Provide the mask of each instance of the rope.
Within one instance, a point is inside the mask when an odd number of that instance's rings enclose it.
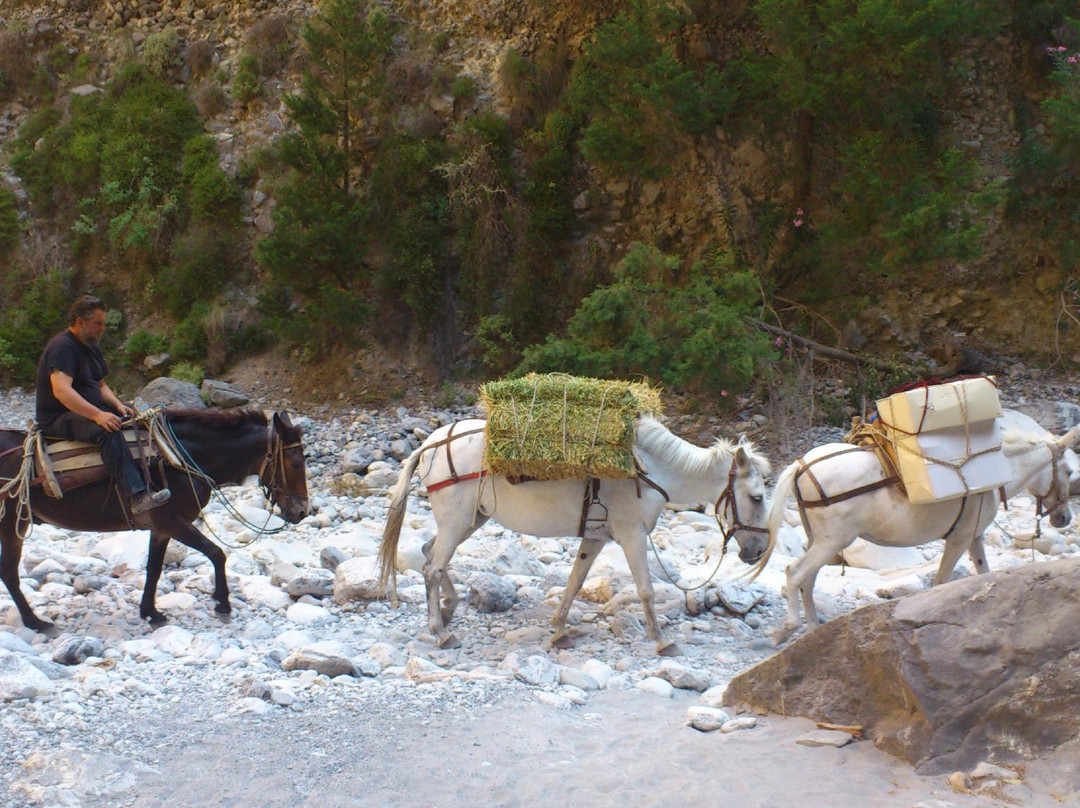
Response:
[[[177,453],[181,461],[177,467],[187,475],[194,499],[198,502],[198,494],[195,487],[195,477],[207,485],[211,492],[223,505],[226,511],[244,527],[254,531],[256,535],[252,542],[266,535],[274,535],[286,529],[287,525],[283,524],[275,528],[267,528],[273,514],[268,512],[266,521],[260,526],[252,522],[242,515],[226,496],[216,482],[204,472],[179,439],[170,423],[165,419],[158,419],[157,423],[162,434],[167,436],[169,447]],[[216,541],[231,549],[236,549],[251,543],[232,544],[220,538],[203,517],[203,523]]]
[[[5,516],[7,499],[14,499],[16,503],[15,529],[17,538],[24,540],[33,533],[33,518],[30,500],[30,491],[34,459],[33,446],[39,428],[31,421],[28,426],[28,432],[23,444],[23,453],[18,472],[0,488],[0,521]]]

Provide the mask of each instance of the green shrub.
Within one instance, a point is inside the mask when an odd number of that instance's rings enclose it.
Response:
[[[153,333],[141,329],[132,333],[127,340],[124,347],[124,351],[132,362],[138,363],[148,356],[165,352],[168,347],[168,338],[163,335]]]
[[[248,53],[244,53],[239,58],[236,72],[233,78],[232,87],[232,94],[235,101],[241,104],[246,104],[258,97],[262,90],[258,74],[258,63],[255,57]]]
[[[141,60],[151,72],[158,76],[168,76],[181,63],[180,42],[176,30],[170,27],[162,31],[148,35],[143,44],[141,55]]]
[[[197,386],[201,386],[205,378],[205,372],[203,368],[200,364],[193,362],[180,362],[170,367],[169,376],[172,378],[191,383]]]
[[[474,100],[478,93],[478,88],[475,81],[471,76],[465,75],[459,75],[452,83],[450,89],[450,94],[455,100],[468,101]]]
[[[8,188],[0,185],[0,255],[11,252],[19,243],[19,214],[17,200],[14,193]]]
[[[188,361],[201,360],[206,357],[208,341],[204,320],[209,314],[209,307],[204,302],[194,304],[189,313],[174,329],[168,351],[173,359],[181,362]]]
[[[70,270],[53,269],[38,276],[27,278],[13,271],[0,278],[5,303],[17,300],[19,305],[5,305],[5,317],[0,318],[0,352],[3,356],[1,371],[6,382],[27,385],[32,384],[35,378],[37,361],[47,341],[67,325],[66,314],[72,298]]]
[[[235,183],[224,173],[219,164],[217,147],[209,137],[202,135],[190,139],[185,143],[181,171],[190,212],[196,221],[229,225],[237,223],[240,209],[240,193]]]
[[[671,387],[697,393],[737,392],[749,386],[759,364],[773,359],[768,336],[747,323],[745,317],[760,300],[760,287],[753,273],[737,269],[733,257],[722,253],[711,263],[695,263],[684,282],[679,282],[680,260],[640,244],[634,244],[616,268],[614,282],[588,295],[569,321],[566,338],[550,337],[545,343],[527,348],[515,373],[560,371],[604,378],[630,378],[645,375]]]
[[[569,98],[574,117],[582,127],[582,152],[589,160],[619,175],[655,177],[665,174],[671,139],[680,132],[698,136],[710,130],[729,110],[734,100],[734,92],[725,86],[715,65],[708,65],[700,75],[679,62],[668,52],[668,40],[678,35],[680,17],[672,5],[637,0],[615,18],[596,27],[570,78]]]
[[[173,317],[184,317],[198,301],[210,301],[219,294],[234,273],[233,245],[236,237],[230,230],[203,223],[195,226],[175,239],[169,263],[161,269],[154,288],[165,304],[166,309]]]

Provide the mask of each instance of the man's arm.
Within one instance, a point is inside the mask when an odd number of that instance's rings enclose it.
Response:
[[[132,417],[137,414],[133,408],[120,400],[118,396],[114,393],[106,382],[103,379],[100,383],[100,388],[102,395],[104,401],[125,417]]]
[[[121,428],[121,418],[114,413],[99,409],[90,403],[72,387],[73,378],[64,372],[54,368],[49,376],[53,394],[67,409],[92,421],[107,431],[113,432]],[[109,389],[109,393],[115,399],[115,395]]]

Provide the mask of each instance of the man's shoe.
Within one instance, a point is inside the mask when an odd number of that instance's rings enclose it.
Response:
[[[167,489],[163,489],[155,492],[145,490],[135,495],[131,499],[131,510],[133,514],[139,514],[164,504],[170,500],[171,492]]]

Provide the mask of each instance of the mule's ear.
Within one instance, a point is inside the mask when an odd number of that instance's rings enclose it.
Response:
[[[745,446],[740,442],[736,450],[735,455],[736,464],[740,470],[745,471],[751,464],[750,456]]]
[[[1080,436],[1080,426],[1075,426],[1056,441],[1056,448],[1059,453],[1074,446]]]

